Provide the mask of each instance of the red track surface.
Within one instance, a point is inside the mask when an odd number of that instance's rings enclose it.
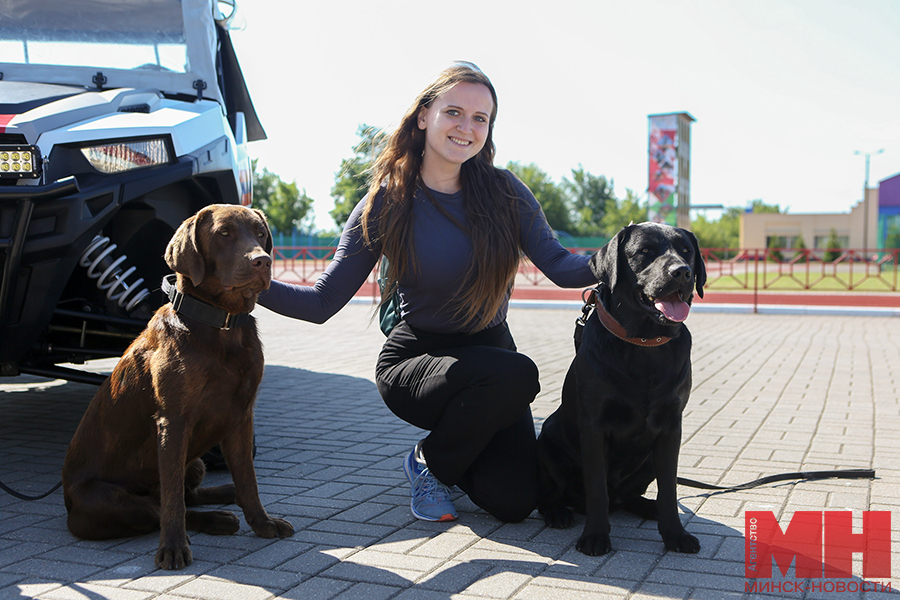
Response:
[[[878,307],[900,307],[900,293],[861,293],[857,292],[827,293],[806,291],[793,293],[761,292],[757,294],[755,303],[761,305],[847,306]],[[561,301],[581,301],[582,290],[562,289],[547,285],[526,285],[517,286],[514,290],[513,299]],[[705,291],[703,300],[695,296],[694,302],[702,304],[754,304],[754,292],[733,292]]]

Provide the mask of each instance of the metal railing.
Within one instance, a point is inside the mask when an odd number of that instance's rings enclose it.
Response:
[[[727,249],[705,248],[700,250],[707,269],[706,290],[712,292],[735,292],[752,293],[754,306],[758,304],[760,293],[824,292],[830,294],[853,292],[861,296],[900,293],[900,249],[874,250],[838,249],[834,250],[770,248],[760,249]],[[334,257],[335,247],[275,247],[274,252],[274,277],[307,284],[313,284]],[[519,262],[516,286],[549,286],[553,285],[528,259]],[[371,286],[373,297],[379,294],[374,270],[365,284]],[[590,254],[597,250],[592,248],[569,248],[574,253]]]
[[[782,292],[805,291],[841,292],[846,291],[869,292],[900,292],[897,267],[900,250],[790,249],[767,248],[738,250],[720,249],[701,249],[706,266],[708,277],[706,288],[711,290],[770,291]]]
[[[287,246],[273,248],[273,278],[289,281],[293,283],[313,284],[330,263],[334,256],[336,247],[319,247]],[[364,284],[364,288],[371,286],[371,294],[373,298],[380,295],[377,279],[377,265]]]
[[[317,278],[325,269],[334,257],[336,247],[330,247],[282,246],[273,248],[273,277],[277,279],[287,279],[302,283],[314,283]]]

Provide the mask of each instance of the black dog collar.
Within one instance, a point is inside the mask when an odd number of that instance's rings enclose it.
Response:
[[[164,277],[162,283],[162,290],[169,299],[175,312],[198,321],[204,324],[212,326],[222,330],[229,330],[244,325],[250,321],[250,313],[231,314],[224,310],[211,305],[196,298],[184,294],[177,290],[175,283],[178,278],[174,273]]]

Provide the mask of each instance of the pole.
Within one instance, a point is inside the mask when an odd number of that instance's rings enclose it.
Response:
[[[865,175],[863,193],[864,223],[863,221],[863,245],[864,253],[869,248],[868,235],[869,211],[869,197],[868,193],[870,168],[870,158],[873,154],[876,155],[883,153],[883,148],[873,153],[864,153],[860,151],[855,151],[854,155],[863,155],[865,158]]]
[[[754,314],[758,313],[758,282],[759,260],[759,248],[754,251],[754,277],[753,300],[753,312]],[[763,250],[765,259],[765,250]]]

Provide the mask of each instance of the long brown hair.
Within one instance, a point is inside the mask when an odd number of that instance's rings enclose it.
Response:
[[[405,114],[396,130],[391,133],[384,148],[372,166],[367,201],[362,214],[363,239],[371,247],[380,243],[383,255],[389,259],[387,281],[396,282],[419,271],[415,253],[413,231],[413,198],[419,184],[428,195],[420,179],[426,133],[418,127],[417,119],[421,109],[430,107],[436,98],[461,82],[483,84],[490,92],[494,102],[485,143],[480,153],[462,164],[460,176],[465,214],[465,230],[472,242],[474,261],[469,265],[456,295],[448,301],[452,316],[461,320],[465,329],[476,331],[486,326],[497,312],[512,284],[518,264],[520,248],[518,208],[509,177],[493,166],[495,150],[492,135],[497,112],[497,95],[489,79],[477,66],[468,62],[458,62],[441,72],[438,78],[420,94]],[[372,211],[376,195],[384,188],[383,205],[377,220],[378,240],[372,239]],[[393,292],[393,286],[386,286],[382,298],[384,303]]]

